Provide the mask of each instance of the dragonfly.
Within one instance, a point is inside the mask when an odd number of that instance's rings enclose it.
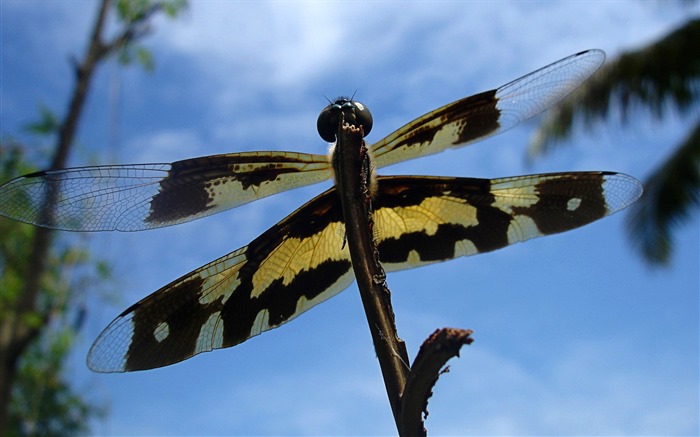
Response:
[[[203,352],[234,346],[265,331],[276,328],[349,287],[354,279],[336,185],[304,204],[246,245],[177,279],[124,310],[100,333],[87,356],[87,365],[96,372],[120,372],[150,369],[175,364]],[[407,269],[498,249],[515,243],[580,227],[627,207],[643,193],[638,180],[620,173],[595,171],[541,174],[489,179],[435,176],[376,176],[373,183],[374,237],[381,262],[387,272]],[[270,195],[334,178],[331,156],[295,152],[261,151],[205,156],[168,163],[94,166],[42,171],[22,176],[0,186],[0,215],[34,225],[69,231],[137,231],[175,225],[218,213]],[[549,108],[579,86],[604,63],[605,55],[601,50],[588,50],[566,57],[500,87],[452,102],[415,119],[369,147],[373,169],[467,145],[507,130]],[[365,105],[350,98],[340,98],[322,110],[317,127],[323,139],[333,144],[338,113],[349,114],[369,132],[373,119]]]

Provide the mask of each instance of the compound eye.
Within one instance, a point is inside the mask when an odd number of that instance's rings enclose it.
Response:
[[[338,126],[339,118],[341,111],[341,106],[337,103],[332,103],[325,107],[318,116],[317,123],[317,129],[319,134],[324,141],[331,143],[336,141],[336,131]]]
[[[317,129],[322,139],[328,142],[336,142],[336,132],[341,114],[344,114],[345,120],[350,124],[362,126],[365,137],[371,130],[373,125],[373,121],[371,113],[362,103],[350,100],[346,98],[339,98],[333,103],[325,107],[321,112],[317,120]]]
[[[368,108],[360,102],[354,101],[352,102],[355,108],[354,112],[356,119],[356,125],[360,124],[363,128],[364,136],[367,136],[370,132],[373,126],[373,118]]]

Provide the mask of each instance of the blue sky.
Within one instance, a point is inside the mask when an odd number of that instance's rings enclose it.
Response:
[[[601,48],[610,56],[655,40],[681,22],[689,12],[677,3],[643,2],[249,2],[197,1],[175,22],[157,20],[146,43],[158,65],[153,73],[112,63],[101,67],[93,87],[71,164],[165,162],[202,155],[249,150],[291,150],[322,154],[327,146],[316,134],[315,120],[327,97],[353,94],[371,108],[376,123],[368,141],[372,143],[410,120],[447,102],[498,86],[560,58],[587,48]],[[666,269],[650,269],[630,250],[621,213],[579,230],[527,242],[492,253],[389,275],[398,327],[412,357],[431,331],[444,326],[472,328],[476,339],[440,380],[430,401],[427,428],[433,435],[687,435],[699,433],[699,230],[697,212],[678,232],[674,262]],[[115,266],[115,279],[98,290],[79,290],[92,303],[88,323],[69,366],[72,379],[88,397],[109,403],[110,416],[95,425],[94,432],[105,435],[300,434],[371,435],[396,433],[356,285],[290,323],[236,347],[205,354],[167,368],[129,374],[94,374],[83,363],[95,336],[123,309],[179,276],[244,245],[327,185],[296,190],[192,223],[150,232],[91,234],[90,248]],[[641,110],[628,128],[614,122],[576,136],[571,146],[525,167],[525,152],[535,121],[475,145],[388,168],[382,174],[422,174],[491,177],[568,170],[616,170],[643,179],[679,142],[692,120],[676,116],[660,124]],[[1,1],[0,134],[25,140],[21,127],[36,118],[39,103],[61,112],[71,87],[70,55],[81,55],[97,2]],[[93,297],[108,288],[117,296],[108,303]]]

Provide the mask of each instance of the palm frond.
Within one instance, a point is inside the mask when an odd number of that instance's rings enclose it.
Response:
[[[622,122],[627,123],[630,110],[642,107],[648,108],[654,116],[660,119],[672,108],[683,114],[689,112],[700,96],[700,52],[698,46],[700,39],[700,19],[692,19],[658,41],[641,49],[624,53],[604,66],[593,77],[550,113],[533,137],[528,154],[530,160],[549,151],[569,135],[575,123],[580,120],[587,127],[608,118],[612,111],[618,111]]]
[[[670,158],[660,166],[655,171],[645,182],[645,192],[641,199],[632,206],[627,217],[629,231],[631,239],[639,248],[644,258],[652,264],[667,264],[671,258],[673,245],[672,230],[691,215],[691,210],[700,206],[700,120],[698,120],[691,133]]]

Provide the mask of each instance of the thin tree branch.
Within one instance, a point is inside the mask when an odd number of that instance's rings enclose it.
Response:
[[[427,432],[423,425],[423,412],[427,417],[427,404],[434,385],[442,371],[444,365],[452,356],[458,356],[461,346],[472,343],[469,330],[447,329],[438,330],[424,342],[411,369],[405,345],[398,335],[388,287],[373,237],[372,177],[368,153],[363,138],[363,128],[347,125],[341,115],[336,137],[337,141],[333,156],[338,192],[341,198],[346,234],[353,267],[384,380],[399,436],[424,436]]]
[[[459,355],[459,351],[463,345],[472,343],[471,330],[444,328],[434,332],[422,345],[411,368],[402,398],[402,404],[401,408],[402,414],[399,425],[400,435],[413,436],[426,436],[427,432],[423,424],[423,417],[427,417],[427,403],[432,394],[432,389],[441,374],[445,372],[443,368],[449,359]]]
[[[40,282],[44,272],[52,239],[52,230],[45,228],[36,228],[20,295],[12,308],[7,308],[8,302],[3,303],[3,317],[0,324],[0,433],[7,429],[8,412],[13,382],[19,358],[28,345],[38,336],[44,323],[28,323],[29,316],[39,311],[38,304],[41,288]],[[124,30],[110,42],[105,43],[102,38],[104,31],[107,14],[111,6],[111,0],[102,0],[89,40],[89,44],[82,61],[72,60],[75,72],[75,83],[65,116],[59,126],[56,147],[50,168],[55,169],[65,168],[96,67],[104,59],[134,40],[146,34],[148,30],[144,23],[155,13],[164,7],[159,3],[149,8],[142,14],[126,22]],[[49,191],[45,200],[44,214],[51,216],[51,206],[55,200],[56,193]],[[46,315],[40,315],[46,323]]]
[[[41,330],[41,325],[26,322],[27,316],[36,311],[40,290],[40,282],[46,267],[47,256],[52,238],[52,231],[45,228],[36,228],[21,293],[12,311],[7,311],[0,327],[0,356],[2,356],[2,379],[0,379],[0,430],[6,430],[11,391],[18,360],[24,350],[34,340]],[[93,70],[101,44],[100,40],[110,2],[102,0],[90,39],[90,43],[84,59],[77,69],[77,79],[66,116],[59,130],[57,144],[51,165],[52,169],[65,167],[92,75]],[[46,204],[50,205],[55,194],[50,192]],[[50,214],[50,210],[45,209],[44,214]]]
[[[338,189],[342,204],[347,238],[353,266],[360,293],[394,417],[398,428],[401,415],[401,398],[407,378],[409,361],[405,344],[398,336],[384,271],[379,262],[377,251],[372,236],[371,196],[369,184],[371,179],[369,160],[363,138],[363,129],[347,125],[341,116],[334,156]]]
[[[160,3],[157,3],[152,5],[140,14],[129,21],[127,26],[119,35],[115,37],[109,42],[102,45],[101,50],[104,55],[108,55],[121,49],[133,41],[141,38],[147,35],[151,32],[151,29],[148,25],[148,20],[155,14],[163,9],[164,5]]]

